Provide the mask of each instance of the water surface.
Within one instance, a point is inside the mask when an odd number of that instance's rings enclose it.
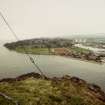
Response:
[[[105,64],[100,64],[88,62],[82,61],[75,59],[64,57],[57,56],[41,55],[31,55],[35,60],[40,67],[46,75],[51,77],[58,76],[68,75],[75,76],[79,77],[89,82],[89,83],[93,83],[97,84],[102,87],[102,88],[105,92]],[[4,47],[3,48],[3,43],[0,43],[0,79],[2,78],[11,77],[15,77],[25,73],[34,72],[38,72],[36,68],[35,70],[29,60],[25,54],[18,53],[14,51],[10,51]]]

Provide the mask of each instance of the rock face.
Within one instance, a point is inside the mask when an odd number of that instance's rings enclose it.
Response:
[[[23,80],[27,79],[31,77],[39,79],[37,78],[41,78],[41,75],[37,73],[31,72],[32,73],[24,74],[15,78],[5,78],[0,80],[0,82],[14,82]]]
[[[39,79],[37,78],[41,78],[41,75],[37,73],[32,72],[32,73],[25,74],[18,77],[15,79],[18,81],[24,80],[31,77]]]
[[[48,105],[105,105],[105,94],[101,89],[99,86],[93,84],[89,84],[85,81],[76,77],[72,77],[68,75],[64,76],[60,78],[55,77],[53,78],[48,78],[42,79],[40,74],[32,72],[32,73],[25,74],[15,78],[9,78],[0,80],[0,92],[1,92],[16,98],[16,100],[20,101],[20,104],[18,105],[29,105],[30,103],[34,103],[30,105],[43,105],[41,104]],[[40,103],[37,103],[38,100],[40,100]],[[24,98],[25,97],[27,98]],[[32,101],[29,101],[30,100]]]
[[[79,85],[87,83],[85,81],[76,77],[72,77],[71,80],[73,82]]]
[[[89,84],[88,87],[89,90],[93,92],[91,93],[96,97],[104,102],[105,102],[105,94],[101,89],[99,86],[93,84]]]

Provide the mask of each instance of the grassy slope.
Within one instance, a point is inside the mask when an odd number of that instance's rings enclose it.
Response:
[[[78,86],[69,81],[63,81],[58,83],[54,82],[50,81],[52,80],[48,80],[36,79],[31,77],[25,80],[14,82],[13,83],[3,82],[0,83],[0,92],[2,92],[14,98],[14,100],[19,102],[19,105],[105,105],[105,104],[100,101],[90,94],[88,90],[85,85]],[[14,105],[11,103],[12,104],[7,104],[8,102],[8,100],[6,100],[1,97],[0,98],[0,105]]]

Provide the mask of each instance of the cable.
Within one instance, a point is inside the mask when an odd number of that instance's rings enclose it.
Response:
[[[12,33],[17,40],[19,41],[19,39],[16,34],[11,27],[1,12],[0,13],[0,14],[2,18]]]
[[[23,44],[23,49],[25,53],[35,68],[37,68],[37,69],[41,74],[42,78],[45,78],[46,77],[40,68],[35,62],[33,58],[29,55],[25,47],[24,46]],[[0,13],[0,17],[1,16],[5,23],[8,27],[10,31],[11,31],[13,35],[16,39],[17,41],[21,41],[20,40],[17,36],[13,29],[12,28],[3,15],[1,11]]]

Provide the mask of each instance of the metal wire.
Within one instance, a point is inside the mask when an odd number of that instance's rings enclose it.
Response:
[[[32,58],[30,54],[28,54],[28,52],[24,46],[25,45],[22,46],[25,53],[29,59],[31,63],[32,63],[35,68],[37,68],[37,69],[40,73],[43,79],[44,78],[46,77],[39,66],[35,63],[34,59]],[[9,30],[10,30],[17,41],[21,41],[20,40],[17,36],[17,35],[14,31],[10,25],[7,21],[1,11],[0,14],[0,15],[4,21],[7,26],[8,26]]]

